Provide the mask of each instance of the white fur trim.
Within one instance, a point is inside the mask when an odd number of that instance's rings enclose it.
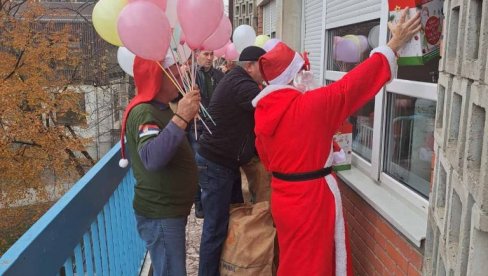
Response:
[[[284,89],[292,89],[300,92],[301,93],[296,87],[289,85],[269,85],[263,89],[252,101],[252,105],[255,107],[256,107],[259,101],[266,96],[276,91]]]
[[[288,66],[279,76],[272,80],[268,80],[269,84],[272,85],[285,85],[290,84],[298,72],[302,69],[304,62],[303,58],[296,52],[295,51],[295,55],[292,61]]]
[[[335,177],[330,174],[324,177],[326,181],[330,190],[334,196],[336,210],[334,239],[335,243],[335,252],[336,276],[347,276],[347,264],[350,260],[347,259],[346,237],[345,234],[345,225],[341,195]],[[331,147],[329,155],[326,163],[324,167],[328,167],[333,166],[334,158],[333,146],[331,142]],[[341,149],[342,153],[344,151]]]
[[[126,168],[128,165],[129,164],[128,159],[120,159],[119,162],[119,167],[124,168]]]
[[[330,189],[334,196],[336,210],[334,239],[335,243],[335,263],[336,268],[335,275],[338,276],[347,276],[347,264],[349,260],[347,258],[346,237],[345,232],[345,223],[343,213],[343,209],[341,195],[336,180],[334,176],[330,174],[324,177]]]
[[[390,66],[391,77],[389,81],[390,82],[395,78],[397,77],[398,66],[397,62],[397,58],[394,52],[390,47],[386,46],[381,46],[376,48],[371,51],[370,56],[371,56],[375,53],[380,53],[384,55],[387,59]]]

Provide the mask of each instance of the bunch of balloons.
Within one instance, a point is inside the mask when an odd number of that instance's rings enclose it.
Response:
[[[231,23],[228,17],[224,16],[222,0],[101,0],[95,6],[92,15],[93,23],[97,32],[103,39],[112,44],[120,47],[117,55],[119,63],[125,72],[132,75],[132,67],[135,56],[154,61],[162,61],[170,48],[185,61],[194,50],[217,50],[224,47],[230,48],[228,44],[232,31]],[[230,56],[234,53],[228,49]]]
[[[333,58],[335,61],[349,63],[357,63],[361,61],[366,50],[369,49],[368,39],[364,36],[360,35],[346,35],[342,37],[336,35],[333,39]]]

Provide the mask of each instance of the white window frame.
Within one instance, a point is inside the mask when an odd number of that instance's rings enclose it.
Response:
[[[374,115],[373,138],[371,162],[369,162],[357,154],[353,152],[352,164],[375,181],[378,185],[383,186],[405,199],[423,213],[427,213],[429,204],[428,200],[421,196],[404,184],[396,180],[383,171],[384,151],[385,151],[384,142],[387,134],[384,130],[384,125],[386,121],[387,112],[386,108],[387,102],[387,93],[398,94],[413,97],[437,101],[437,84],[398,79],[394,79],[391,83],[382,88],[375,98]],[[387,0],[382,0],[382,9],[379,14],[380,18],[371,18],[370,16],[362,18],[361,16],[352,21],[345,22],[345,26],[364,22],[377,19],[380,19],[380,38],[379,45],[386,45],[388,32],[387,25],[389,13]],[[336,81],[342,78],[346,73],[337,71],[327,70],[326,64],[321,71],[323,81]],[[327,58],[329,50],[327,46],[330,33],[323,24],[325,33],[324,40],[324,58]],[[336,28],[341,26],[333,26]]]

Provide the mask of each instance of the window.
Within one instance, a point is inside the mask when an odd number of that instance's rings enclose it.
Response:
[[[348,72],[368,57],[371,49],[379,44],[379,20],[372,21],[346,26],[328,30],[328,45],[330,50],[327,60],[327,71]],[[373,132],[374,122],[374,112],[375,100],[373,99],[363,107],[349,117],[349,121],[353,126],[353,139],[352,148],[354,153],[371,163],[372,153]]]
[[[242,15],[246,15],[246,6],[244,3],[242,6]]]
[[[248,10],[249,14],[252,15],[253,13],[253,4],[251,3],[249,3]]]
[[[248,25],[250,25],[250,19],[247,17],[245,20],[245,24]]]
[[[240,14],[240,7],[238,6],[236,6],[235,11],[236,15],[235,13],[235,16],[239,16]]]
[[[353,164],[366,173],[373,179],[390,188],[419,206],[426,207],[430,189],[432,162],[434,151],[433,146],[434,120],[436,111],[438,70],[439,58],[434,58],[421,65],[411,66],[400,65],[397,77],[380,91],[376,97],[352,115],[348,120],[353,126]],[[381,8],[381,18],[346,25],[330,24],[331,28],[325,30],[325,75],[324,82],[329,83],[339,80],[349,71],[369,56],[370,50],[380,45],[385,45],[388,40],[387,23],[388,17],[386,8]]]
[[[385,153],[383,169],[385,173],[409,187],[425,197],[428,197],[430,189],[431,166],[434,153],[434,123],[436,108],[436,102],[431,100],[423,99],[392,93],[387,93],[387,99]]]

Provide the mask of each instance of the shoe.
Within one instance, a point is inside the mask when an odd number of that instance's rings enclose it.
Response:
[[[196,202],[195,205],[195,217],[201,219],[205,218],[204,217],[204,215],[203,208],[201,202]]]

